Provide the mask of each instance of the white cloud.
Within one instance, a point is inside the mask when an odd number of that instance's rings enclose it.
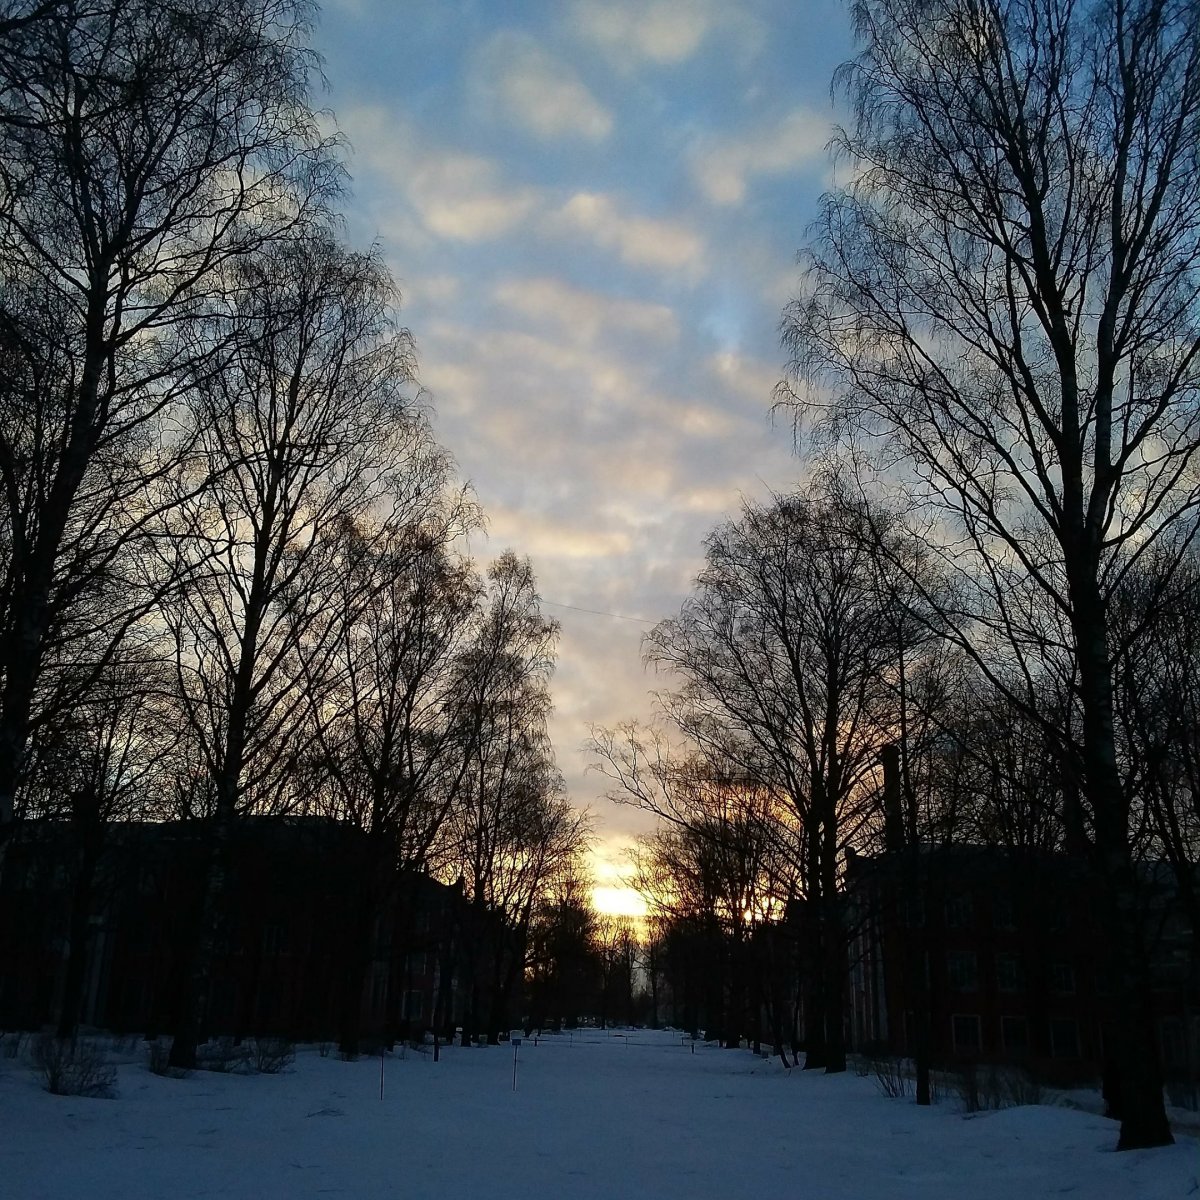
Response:
[[[390,186],[392,195],[408,202],[424,230],[442,239],[472,243],[503,236],[531,215],[540,200],[536,188],[506,185],[498,165],[492,159],[426,145],[409,124],[381,106],[350,108],[342,114],[341,125],[350,136],[356,159],[383,177]]]
[[[628,334],[651,340],[659,345],[675,341],[678,335],[678,322],[673,311],[667,306],[639,300],[606,296],[573,287],[557,279],[543,277],[502,281],[493,291],[495,300],[508,310],[542,325],[549,325],[582,344],[589,345],[607,335]]]
[[[691,58],[714,25],[714,4],[707,0],[601,0],[580,0],[572,6],[572,17],[578,33],[614,59],[628,63],[638,60],[661,65],[673,65]]]
[[[795,110],[779,122],[746,135],[710,143],[692,160],[692,174],[708,201],[721,206],[734,206],[743,203],[750,178],[756,175],[784,175],[802,170],[817,162],[823,162],[832,124],[830,120],[810,110]]]
[[[548,560],[613,559],[626,558],[633,547],[629,531],[619,528],[590,528],[575,515],[565,519],[513,509],[494,503],[488,507],[489,536],[496,545],[517,544],[520,554],[528,554],[540,565],[548,565]]]
[[[586,236],[601,249],[614,250],[625,265],[686,272],[693,275],[703,275],[705,268],[705,245],[699,235],[680,223],[623,213],[609,195],[578,191],[551,219],[549,228],[568,234]]]
[[[498,168],[491,160],[476,156],[446,152],[432,155],[419,165],[411,178],[409,195],[428,229],[439,236],[452,240],[470,242],[489,240],[506,233],[531,214],[537,202],[536,192],[530,188],[505,189],[500,182]]]
[[[774,390],[781,376],[781,368],[746,356],[731,352],[724,352],[710,356],[706,364],[710,373],[723,387],[746,401],[749,408],[765,413],[772,400]]]
[[[444,308],[458,300],[461,294],[461,282],[455,275],[436,274],[405,280],[401,287],[407,307],[415,306],[435,309]]]
[[[474,85],[484,106],[497,112],[519,127],[543,139],[577,136],[596,142],[605,140],[613,129],[613,116],[591,93],[569,66],[548,54],[530,35],[506,31],[492,36],[480,54],[474,68]]]

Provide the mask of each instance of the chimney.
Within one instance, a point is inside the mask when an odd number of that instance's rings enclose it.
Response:
[[[885,823],[884,836],[885,850],[890,853],[902,850],[905,844],[905,839],[902,804],[899,748],[895,743],[890,743],[881,748],[880,755],[884,775],[883,802]]]

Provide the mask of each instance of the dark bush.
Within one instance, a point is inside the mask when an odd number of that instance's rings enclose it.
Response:
[[[51,1034],[42,1034],[34,1040],[31,1057],[34,1069],[42,1077],[46,1090],[55,1095],[112,1098],[116,1095],[116,1068],[108,1063],[102,1051],[90,1041],[59,1038]]]
[[[292,1042],[279,1038],[259,1038],[255,1040],[250,1062],[254,1069],[261,1073],[272,1074],[281,1073],[295,1062],[295,1048]]]
[[[869,1073],[873,1074],[877,1084],[884,1095],[893,1098],[900,1098],[908,1095],[909,1081],[907,1070],[907,1061],[900,1057],[891,1055],[877,1054],[865,1058],[869,1065]]]
[[[231,1038],[223,1038],[198,1046],[196,1053],[196,1063],[197,1069],[221,1073],[248,1073],[253,1072],[251,1047],[244,1044],[236,1046]]]

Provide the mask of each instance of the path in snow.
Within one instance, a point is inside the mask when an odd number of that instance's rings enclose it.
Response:
[[[172,1200],[196,1197],[297,1200],[310,1197],[521,1200],[685,1200],[795,1197],[799,1200],[1026,1200],[1067,1195],[1094,1200],[1165,1200],[1200,1195],[1200,1144],[1187,1138],[1171,1149],[1117,1155],[1115,1125],[1097,1116],[1040,1106],[965,1117],[950,1103],[931,1109],[881,1097],[871,1079],[790,1072],[743,1052],[682,1045],[678,1035],[640,1031],[629,1040],[592,1031],[588,1037],[545,1037],[520,1049],[518,1091],[512,1092],[512,1048],[450,1049],[436,1065],[423,1053],[387,1061],[385,1099],[379,1099],[379,1060],[342,1063],[305,1048],[288,1075],[244,1077],[197,1073],[184,1080],[159,1079],[138,1062],[121,1066],[119,1099],[108,1101],[50,1097],[30,1072],[7,1060],[0,1070],[0,1196],[5,1200]]]

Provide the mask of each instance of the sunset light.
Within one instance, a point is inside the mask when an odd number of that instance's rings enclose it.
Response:
[[[0,0],[0,1175],[4,1199],[156,1200],[163,1195],[742,1200],[811,1191],[832,1200],[1195,1195],[1200,1077],[1200,0]]]
[[[600,915],[642,918],[647,917],[648,909],[644,899],[634,888],[615,886],[597,886],[592,889],[592,905]]]

